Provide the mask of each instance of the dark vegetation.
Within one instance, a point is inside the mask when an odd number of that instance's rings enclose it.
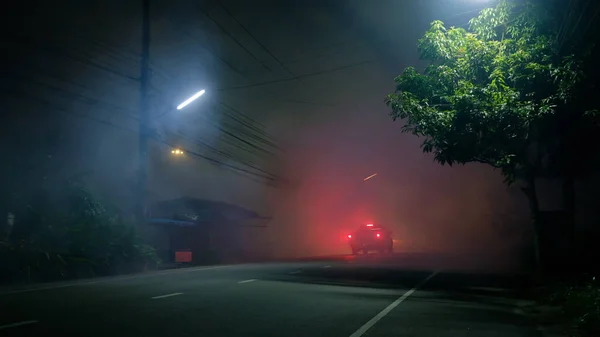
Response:
[[[536,306],[527,310],[536,319],[540,325],[549,327],[561,335],[572,337],[587,337],[598,336],[600,333],[600,284],[596,278],[588,274],[586,275],[580,275],[576,278],[573,277],[566,281],[558,282],[559,281],[547,282],[546,284],[535,289],[535,292],[531,293],[537,301]]]
[[[14,202],[9,212],[14,215],[14,225],[4,229],[4,237],[0,245],[0,280],[4,283],[38,282],[62,280],[85,277],[104,276],[141,271],[158,266],[159,262],[154,248],[142,241],[136,233],[135,227],[122,218],[117,211],[101,203],[79,183],[70,182],[59,188],[52,190],[38,190],[33,193],[31,198],[18,198],[21,202]]]

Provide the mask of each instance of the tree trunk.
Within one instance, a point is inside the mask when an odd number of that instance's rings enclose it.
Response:
[[[541,271],[542,267],[542,263],[540,245],[540,216],[539,203],[536,188],[535,177],[529,176],[526,180],[526,186],[522,190],[526,195],[528,199],[531,216],[532,224],[532,241],[534,252],[533,251],[534,263],[534,270],[537,272]]]
[[[566,228],[566,239],[568,243],[568,254],[567,258],[572,258],[575,253],[575,238],[576,232],[575,228],[576,224],[575,218],[576,214],[575,195],[575,182],[573,176],[570,174],[568,174],[564,177],[562,189],[562,193],[564,205],[564,210],[567,216],[568,223],[564,224]]]

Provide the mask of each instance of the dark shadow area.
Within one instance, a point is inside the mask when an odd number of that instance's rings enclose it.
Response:
[[[511,311],[501,307],[483,306],[475,305],[472,307],[462,307],[458,308],[454,307],[444,312],[444,319],[450,321],[458,326],[463,324],[467,324],[474,322],[479,322],[494,323],[498,325],[502,325],[512,327],[531,328],[532,326],[531,322],[524,316],[518,315]]]
[[[292,273],[281,271],[266,275],[266,279],[276,281],[381,289],[408,290],[418,286],[435,271],[440,269],[435,267],[442,261],[444,257],[430,255],[416,254],[411,259],[405,254],[393,256],[355,257],[350,256],[345,258],[346,264],[332,266],[326,269],[322,266],[316,267],[302,268]],[[505,299],[522,299],[527,292],[528,280],[523,275],[512,274],[487,273],[472,271],[446,271],[442,270],[419,288],[424,291],[434,292],[436,300],[467,302],[485,302],[491,304],[499,304]]]
[[[456,293],[436,292],[434,296],[419,295],[419,293],[411,295],[410,297],[406,299],[407,302],[414,301],[447,305],[461,305],[482,304],[491,305],[498,308],[513,310],[515,306],[504,301],[500,298],[495,298],[465,295],[465,294]]]

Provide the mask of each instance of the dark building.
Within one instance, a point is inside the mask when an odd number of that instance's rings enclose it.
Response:
[[[266,230],[266,223],[271,219],[261,216],[255,212],[236,205],[220,202],[186,197],[158,202],[150,207],[148,227],[145,233],[157,249],[158,253],[165,263],[175,263],[182,262],[195,264],[244,262],[264,260],[270,258],[270,243]]]

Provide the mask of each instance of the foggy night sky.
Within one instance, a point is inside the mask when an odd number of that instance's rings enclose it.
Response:
[[[400,132],[401,122],[392,122],[382,98],[394,89],[393,79],[408,65],[418,65],[416,42],[434,18],[459,27],[484,6],[482,1],[451,0],[303,1],[221,1],[222,7],[215,1],[153,0],[151,49],[152,85],[152,116],[159,116],[202,88],[208,93],[186,109],[170,112],[153,125],[166,142],[242,167],[239,163],[189,141],[193,138],[220,149],[228,146],[216,126],[226,122],[219,107],[222,102],[260,122],[283,150],[278,161],[236,150],[237,155],[290,180],[288,187],[275,190],[188,155],[174,158],[165,144],[152,144],[149,189],[154,200],[188,195],[234,203],[273,217],[268,232],[276,252],[283,255],[345,253],[349,249],[341,237],[362,222],[375,221],[390,226],[398,238],[411,249],[453,251],[476,250],[481,254],[500,255],[519,239],[519,233],[507,233],[506,224],[526,224],[527,210],[521,194],[504,186],[500,174],[485,166],[441,167],[419,149],[422,140]],[[131,202],[137,147],[136,122],[139,82],[139,66],[141,1],[61,1],[11,9],[4,31],[10,52],[4,55],[3,67],[10,75],[2,79],[3,141],[1,147],[5,158],[30,158],[35,162],[53,160],[63,175],[85,172],[90,187],[121,204]],[[267,49],[268,53],[237,23],[236,19]],[[48,138],[59,132],[59,140],[49,145]],[[375,172],[378,176],[366,182],[361,179]],[[253,84],[294,78],[266,85]],[[286,70],[269,53],[276,56]],[[338,71],[328,70],[349,66]]]

